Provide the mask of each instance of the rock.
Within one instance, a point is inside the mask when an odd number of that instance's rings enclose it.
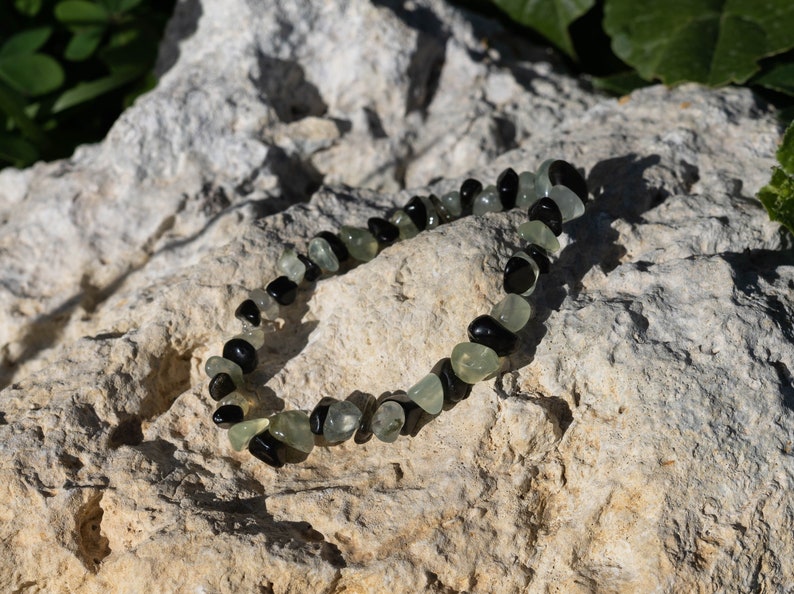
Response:
[[[766,182],[780,132],[774,114],[746,89],[648,88],[617,101],[594,94],[492,23],[432,0],[412,4],[204,1],[179,3],[160,57],[161,84],[124,113],[103,143],[82,148],[69,160],[0,172],[1,340],[0,456],[0,590],[65,591],[360,592],[405,591],[530,592],[787,591],[794,573],[792,283],[791,243],[752,196]],[[443,195],[471,176],[491,185],[506,167],[534,170],[546,158],[563,158],[584,171],[593,197],[583,217],[563,227],[561,251],[531,297],[534,313],[504,371],[407,438],[315,448],[305,461],[276,470],[229,445],[226,433],[214,426],[203,363],[240,330],[235,307],[278,275],[276,264],[286,243],[303,252],[315,233],[387,215],[417,193]],[[253,380],[260,413],[312,409],[322,396],[365,398],[413,386],[466,335],[467,324],[502,299],[502,266],[521,245],[516,230],[527,214],[515,211],[456,221],[387,248],[372,261],[299,291],[295,304],[282,309],[283,325],[263,321],[269,332]]]

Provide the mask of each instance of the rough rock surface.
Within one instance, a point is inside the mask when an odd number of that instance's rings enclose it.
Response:
[[[179,4],[160,55],[160,85],[123,115],[102,144],[82,148],[69,160],[0,173],[0,342],[3,346],[0,385],[0,590],[12,592],[720,592],[785,592],[794,589],[794,357],[791,295],[794,279],[792,246],[752,196],[767,178],[780,131],[771,112],[746,90],[653,87],[617,101],[594,94],[537,50],[505,34],[498,26],[440,3],[187,0]],[[302,248],[316,231],[357,224],[404,203],[412,192],[454,189],[467,174],[491,181],[506,166],[530,170],[551,155],[567,158],[585,171],[594,199],[562,237],[563,249],[532,298],[538,312],[500,378],[478,384],[469,399],[432,421],[414,438],[316,449],[304,463],[275,471],[246,454],[236,454],[213,423],[202,363],[239,327],[232,310],[247,292],[275,277],[275,262],[285,242]],[[513,212],[461,220],[387,249],[374,260],[301,293],[277,338],[265,345],[254,381],[263,412],[310,407],[322,396],[407,388],[464,338],[467,323],[500,298],[500,269],[519,242],[514,230],[526,215]]]

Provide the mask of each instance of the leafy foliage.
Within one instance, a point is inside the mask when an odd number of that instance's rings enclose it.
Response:
[[[763,187],[758,193],[758,197],[768,212],[771,220],[780,222],[794,235],[794,124],[790,124],[784,136],[783,140],[777,152],[777,156],[780,166],[774,167],[770,183]]]

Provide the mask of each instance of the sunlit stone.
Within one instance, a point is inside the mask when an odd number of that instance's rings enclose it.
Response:
[[[299,284],[303,281],[306,270],[306,264],[299,259],[295,249],[288,248],[284,250],[277,263],[277,269],[295,283]]]
[[[549,193],[549,197],[556,203],[560,210],[562,216],[563,222],[569,221],[582,215],[585,209],[584,205],[579,197],[575,193],[565,186],[561,185],[557,185],[552,187]]]
[[[298,450],[306,453],[310,453],[314,446],[314,436],[311,432],[309,418],[304,412],[295,410],[289,410],[280,412],[270,418],[269,432],[275,437],[286,444]]]
[[[323,435],[327,441],[332,443],[344,441],[352,437],[359,428],[362,417],[362,412],[356,405],[349,401],[338,401],[333,403],[329,406],[323,427]]]
[[[432,373],[427,375],[407,390],[408,397],[429,414],[434,415],[441,412],[444,398],[443,387],[438,376]]]
[[[237,391],[235,391],[226,396],[219,401],[218,402],[218,408],[229,405],[239,406],[242,410],[244,415],[249,413],[251,406],[251,402],[249,398],[243,394]]]
[[[268,428],[270,421],[266,418],[258,418],[234,424],[228,431],[228,437],[232,447],[236,451],[241,451],[247,448],[250,441],[253,437]]]
[[[371,431],[379,440],[389,443],[396,441],[405,422],[405,414],[403,408],[397,402],[391,401],[386,401],[381,403],[373,415],[371,423]]]
[[[532,313],[532,308],[529,302],[519,295],[510,293],[506,296],[492,308],[490,315],[510,331],[517,332],[524,327],[531,317]]]
[[[225,373],[229,375],[237,386],[243,385],[243,373],[241,367],[235,363],[219,356],[212,356],[205,362],[205,372],[209,377],[213,377],[219,373]]]
[[[499,370],[501,363],[500,359],[493,349],[477,343],[463,342],[455,346],[450,357],[453,370],[458,377],[466,383],[473,384],[489,376]]]
[[[338,271],[339,267],[339,261],[328,241],[321,237],[315,237],[309,242],[308,249],[308,256],[314,262],[323,270],[332,273]]]
[[[370,261],[377,255],[378,247],[377,241],[370,231],[365,229],[348,226],[341,226],[339,233],[339,237],[348,249],[350,255],[357,260],[364,262]]]
[[[520,237],[529,243],[533,243],[544,249],[549,253],[557,252],[560,248],[559,241],[552,231],[541,221],[536,220],[532,221],[528,221],[519,225],[518,230]]]

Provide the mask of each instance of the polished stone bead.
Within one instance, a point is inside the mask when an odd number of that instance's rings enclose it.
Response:
[[[367,225],[369,230],[381,246],[389,246],[398,240],[400,235],[400,230],[398,226],[382,218],[374,217],[368,219]]]
[[[205,371],[208,376],[212,378],[221,373],[226,373],[231,377],[235,385],[239,386],[243,384],[243,372],[239,365],[225,358],[217,356],[213,356],[209,358],[205,364]]]
[[[270,418],[270,425],[268,430],[272,435],[286,444],[304,453],[310,453],[314,446],[314,437],[310,429],[310,423],[308,415],[301,411],[293,410],[278,412]]]
[[[249,298],[256,303],[262,317],[269,320],[276,320],[280,314],[280,308],[278,302],[263,289],[254,289],[249,294]]]
[[[541,164],[535,174],[535,194],[538,199],[548,196],[548,194],[552,186],[551,182],[548,176],[548,170],[550,166],[554,161],[554,159],[548,159]]]
[[[291,280],[286,276],[279,276],[268,284],[266,288],[267,292],[281,305],[289,305],[294,302],[297,295],[297,284]]]
[[[248,374],[255,370],[258,364],[257,352],[253,345],[245,340],[238,338],[233,338],[225,343],[223,350],[223,358],[237,364],[241,369],[243,374]]]
[[[215,424],[222,428],[228,428],[235,424],[243,421],[244,417],[244,412],[242,408],[233,404],[227,404],[216,409],[212,417]]]
[[[250,343],[257,350],[263,346],[265,341],[265,328],[272,332],[272,326],[269,325],[265,327],[252,327],[244,328],[242,332],[234,337],[242,339]]]
[[[391,400],[381,402],[376,411],[374,412],[371,423],[371,431],[379,440],[389,443],[396,441],[405,422],[405,414],[403,408],[399,403]]]
[[[419,231],[425,230],[427,228],[428,216],[427,208],[420,196],[413,196],[404,207],[403,210],[409,217]]]
[[[519,182],[518,174],[511,168],[506,168],[499,176],[497,180],[496,186],[499,197],[504,210],[510,210],[516,205]]]
[[[555,202],[559,209],[564,223],[579,217],[584,213],[584,204],[575,193],[565,186],[557,185],[552,187],[549,194],[549,198]]]
[[[407,394],[410,399],[431,415],[435,415],[441,412],[444,398],[443,387],[440,380],[437,375],[430,373],[408,389]]]
[[[461,185],[459,192],[462,208],[465,211],[471,208],[475,199],[483,189],[482,183],[474,178],[468,178]]]
[[[390,218],[390,222],[399,228],[400,239],[404,240],[413,238],[420,232],[419,230],[412,220],[404,210],[398,209]]]
[[[377,255],[378,247],[378,243],[372,233],[365,229],[348,226],[341,226],[339,233],[339,237],[345,245],[349,253],[353,258],[362,262],[367,262],[373,259]]]
[[[305,268],[304,279],[308,282],[314,282],[322,275],[322,271],[320,267],[308,257],[302,254],[298,253],[297,256],[300,261],[304,264]]]
[[[330,405],[323,427],[323,435],[328,442],[333,443],[344,441],[351,438],[355,434],[359,427],[362,419],[362,412],[356,405],[349,401],[338,401]]]
[[[518,294],[510,293],[499,302],[492,308],[490,315],[509,331],[514,332],[520,331],[527,323],[531,317],[532,313],[532,308],[530,303]]]
[[[431,371],[438,376],[442,386],[445,403],[456,403],[468,397],[473,386],[463,381],[455,374],[451,364],[450,358],[444,358],[437,362]]]
[[[534,244],[528,244],[523,251],[525,252],[537,263],[540,273],[545,274],[549,272],[550,268],[550,261],[544,249]]]
[[[569,163],[563,160],[555,160],[548,166],[548,177],[552,186],[562,185],[568,188],[576,194],[582,203],[587,203],[588,191],[586,182],[583,176]]]
[[[446,207],[436,195],[431,194],[428,198],[432,205],[434,210],[438,216],[438,224],[445,224],[451,221],[455,218],[447,211]]]
[[[322,435],[325,421],[327,417],[329,407],[339,400],[331,397],[323,397],[320,400],[312,411],[309,416],[311,432],[317,435]]]
[[[252,437],[248,445],[248,450],[252,455],[273,467],[278,468],[283,467],[286,461],[287,446],[271,434],[268,429]]]
[[[505,265],[503,279],[503,287],[506,293],[511,293],[526,296],[533,292],[539,275],[539,271],[536,264],[527,256],[521,252],[518,252],[509,259]]]
[[[222,372],[213,376],[209,383],[209,394],[213,400],[218,401],[234,391],[237,387],[229,374]]]
[[[537,199],[535,192],[535,174],[531,172],[522,172],[519,176],[519,183],[516,202],[516,207],[523,208],[527,208],[533,204]]]
[[[449,215],[450,217],[455,218],[460,217],[462,213],[462,205],[460,195],[458,191],[451,191],[442,195],[440,199],[440,203]]]
[[[381,399],[381,404],[388,401],[397,403],[402,407],[404,415],[404,421],[399,432],[400,435],[411,435],[418,431],[420,425],[420,421],[429,415],[403,391],[397,391]]]
[[[297,285],[303,281],[306,270],[306,266],[300,259],[295,250],[291,248],[285,249],[277,262],[277,269],[291,281]]]
[[[269,419],[265,418],[259,418],[237,423],[230,427],[227,434],[231,445],[234,450],[239,452],[246,449],[251,439],[256,435],[266,430],[269,425]]]
[[[499,357],[510,355],[517,350],[519,343],[519,339],[517,335],[503,326],[495,319],[488,315],[481,315],[472,320],[468,327],[468,337],[471,342],[484,345],[493,349]]]
[[[484,345],[470,342],[459,343],[454,347],[450,357],[452,367],[455,374],[463,381],[470,384],[480,381],[497,372],[501,365],[501,361],[494,350]]]
[[[309,242],[308,249],[309,258],[313,260],[321,269],[327,272],[333,273],[339,270],[340,263],[329,243],[324,238],[316,237]]]
[[[315,236],[324,239],[325,239],[332,250],[337,259],[340,263],[346,261],[349,257],[348,249],[337,235],[329,231],[322,231]]]
[[[420,196],[420,198],[424,204],[427,215],[427,222],[426,229],[429,230],[437,227],[442,223],[442,219],[440,215],[437,211],[433,199],[429,196]]]
[[[472,213],[476,216],[482,215],[489,212],[499,212],[503,210],[503,206],[500,200],[496,187],[491,185],[483,189],[474,200],[472,207]]]
[[[528,216],[530,221],[541,221],[552,231],[555,236],[559,236],[562,232],[562,224],[563,220],[561,212],[557,204],[550,197],[544,197],[539,200],[528,209]]]
[[[243,322],[251,325],[252,326],[259,326],[261,322],[261,318],[260,311],[256,303],[252,299],[247,299],[242,302],[235,311],[235,316]]]
[[[362,412],[362,417],[359,428],[354,435],[354,442],[357,444],[367,443],[372,437],[371,424],[372,417],[379,404],[376,398],[367,394],[359,393],[351,396],[351,399],[355,398],[354,403],[359,407]]]
[[[251,400],[242,393],[238,391],[234,391],[223,398],[218,402],[218,407],[229,405],[237,406],[243,411],[243,415],[247,415],[251,407]]]
[[[518,232],[521,238],[528,242],[536,245],[550,254],[555,252],[560,249],[559,241],[551,229],[542,222],[538,220],[533,220],[521,224],[518,228]]]

